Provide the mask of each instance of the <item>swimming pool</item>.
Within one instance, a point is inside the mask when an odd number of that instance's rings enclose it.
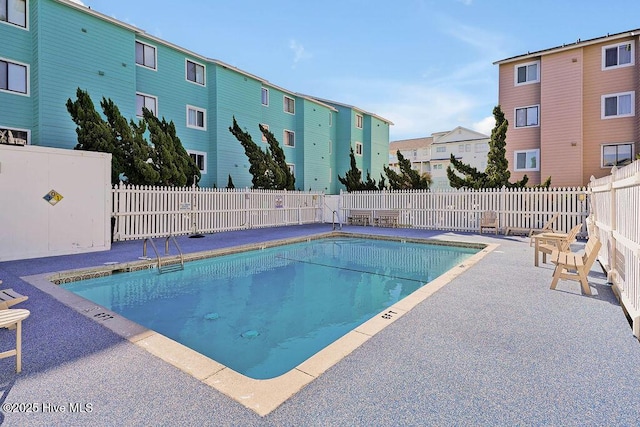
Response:
[[[331,343],[479,251],[475,248],[414,243],[410,242],[339,237],[314,240],[206,259],[187,263],[184,271],[160,274],[155,269],[114,275],[61,285],[66,289],[107,308],[135,322],[187,346],[250,378],[259,379],[274,378],[289,371]]]

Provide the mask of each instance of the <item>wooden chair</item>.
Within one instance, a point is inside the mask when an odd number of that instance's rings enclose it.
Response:
[[[559,213],[555,213],[543,226],[542,228],[535,228],[530,230],[529,236],[531,240],[530,241],[530,246],[534,245],[533,244],[533,236],[537,234],[545,233],[554,232],[553,225],[559,216]]]
[[[542,228],[518,227],[507,227],[505,231],[505,235],[513,234],[526,235],[531,238],[530,246],[533,244],[533,235],[542,233],[555,232],[553,228],[553,224],[560,215],[556,212],[543,226]]]
[[[18,293],[12,289],[5,289],[0,291],[0,310],[7,309],[14,305],[24,301],[28,299],[28,297]]]
[[[499,226],[498,221],[498,217],[496,211],[484,211],[481,217],[480,224],[480,234],[483,234],[483,229],[488,228],[493,228],[496,234],[498,234]]]
[[[550,289],[555,289],[559,279],[564,279],[578,281],[581,283],[582,291],[587,295],[591,295],[591,291],[588,283],[587,276],[596,258],[601,247],[601,243],[597,237],[593,236],[589,238],[582,255],[571,252],[562,252],[558,250],[553,251],[551,257],[551,262],[556,264]]]
[[[560,233],[542,233],[532,236],[534,243],[534,252],[535,260],[534,265],[538,266],[538,260],[540,251],[543,255],[543,263],[546,263],[546,258],[549,253],[549,255],[556,249],[561,252],[570,252],[570,246],[576,239],[578,234],[582,227],[582,224],[578,224],[566,234]]]

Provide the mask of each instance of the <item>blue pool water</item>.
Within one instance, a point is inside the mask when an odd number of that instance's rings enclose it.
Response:
[[[155,269],[120,274],[61,285],[66,289],[112,310],[133,321],[183,344],[249,377],[263,379],[276,377],[292,369],[326,346],[475,253],[478,249],[459,247],[354,238],[330,238],[222,256],[186,263],[184,271],[161,274]]]

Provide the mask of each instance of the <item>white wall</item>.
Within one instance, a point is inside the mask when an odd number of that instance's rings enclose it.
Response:
[[[110,186],[111,154],[30,146],[18,146],[0,145],[0,261],[107,250],[111,249],[110,232],[111,190]],[[53,189],[63,197],[56,205],[51,205],[44,198]]]

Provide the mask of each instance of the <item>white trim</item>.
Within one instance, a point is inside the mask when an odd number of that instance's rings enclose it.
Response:
[[[362,142],[356,141],[355,143],[355,147],[354,154],[357,156],[363,156],[363,146]],[[358,149],[359,147],[359,151]]]
[[[156,109],[155,113],[153,114],[157,117],[158,117],[159,107],[158,97],[157,96],[141,92],[136,92],[136,117],[143,117],[142,115],[138,115],[137,108],[137,96],[140,95],[144,97],[152,98],[155,99]]]
[[[206,87],[207,78],[206,77],[206,65],[191,59],[187,58],[185,58],[185,80],[190,83],[197,85],[201,87]],[[203,69],[203,83],[201,83],[196,80],[193,81],[188,79],[188,64],[189,62],[193,63],[193,64],[201,66]]]
[[[540,149],[529,149],[527,150],[520,150],[514,151],[514,171],[520,172],[529,171],[540,171]],[[536,165],[534,168],[528,167],[522,168],[518,168],[518,161],[517,163],[518,154],[523,153],[530,153],[535,152]],[[527,158],[525,154],[525,166]]]
[[[295,147],[295,132],[290,130],[284,129],[283,132],[283,146],[288,147]],[[287,143],[288,139],[287,137],[287,133],[290,133],[293,137],[293,145],[288,145]]]
[[[261,136],[261,142],[267,143],[268,142],[267,139],[264,134],[260,130]],[[264,123],[260,123],[260,125],[267,130],[270,130],[269,125]]]
[[[7,20],[0,20],[0,23],[5,25],[9,25],[14,28],[18,28],[22,30],[29,31],[29,24],[30,18],[29,7],[29,0],[25,0],[25,25],[24,27],[20,25],[8,21],[8,17],[7,16]],[[7,8],[9,7],[8,2],[7,0]]]
[[[515,107],[514,110],[514,128],[523,129],[521,128],[526,128],[539,127],[540,125],[540,105],[538,104],[534,104],[536,105],[531,105],[519,107]],[[517,119],[517,111],[520,110],[528,110],[529,108],[533,108],[536,107],[537,109],[537,115],[536,119],[537,123],[538,124],[532,125],[525,124],[524,126],[518,126]],[[528,120],[525,121],[528,122]],[[527,118],[526,116],[525,119]]]
[[[203,169],[200,169],[201,174],[207,174],[207,153],[203,151],[194,150],[186,149],[187,153],[191,156],[192,154],[198,156],[202,156],[203,158]],[[196,160],[196,164],[197,166],[197,162]]]
[[[635,116],[635,91],[629,91],[627,92],[622,92],[618,93],[606,94],[601,96],[601,119],[611,119],[625,117],[630,117]],[[605,116],[605,99],[616,97],[617,101],[617,110],[619,106],[619,98],[624,95],[631,95],[631,103],[630,101],[631,108],[631,112],[627,114],[620,114]]]
[[[362,114],[355,113],[355,127],[358,129],[363,129],[364,123],[364,118]]]
[[[207,130],[207,111],[206,109],[187,104],[186,107],[186,127],[188,128],[205,131]],[[189,122],[189,111],[193,109],[196,113],[201,112],[203,113],[203,125],[204,126],[200,127],[196,125],[190,125]]]
[[[635,65],[635,40],[627,40],[619,43],[607,45],[602,47],[601,52],[601,61],[602,71],[615,69],[633,66]],[[631,54],[630,63],[620,64],[612,66],[606,66],[606,50],[613,48],[619,49],[618,48],[625,45],[631,45]],[[618,62],[619,60],[619,50],[618,53]]]
[[[0,57],[0,61],[2,61],[19,66],[26,67],[26,80],[25,84],[26,88],[26,92],[22,92],[14,91],[7,89],[0,89],[0,92],[17,95],[23,96],[30,97],[30,64],[25,63],[8,58]]]
[[[615,165],[604,165],[604,147],[616,146],[629,145],[631,146],[631,163],[634,161],[635,157],[635,144],[632,142],[621,142],[619,143],[602,143],[600,152],[601,156],[601,169],[610,169]],[[618,160],[616,157],[616,161]],[[618,166],[621,167],[623,166]]]
[[[514,65],[514,86],[521,86],[523,85],[539,83],[541,79],[541,71],[540,60],[535,60],[537,61],[532,61],[518,64]],[[530,80],[527,77],[527,81],[518,83],[518,69],[522,67],[527,67],[534,64],[537,65],[537,80]]]
[[[157,71],[158,66],[157,47],[148,43],[135,39],[135,44],[139,43],[144,46],[147,46],[153,48],[154,52],[154,61],[155,67],[150,67],[144,64],[141,64],[137,62],[137,52],[136,50],[136,55],[135,62],[136,66],[139,66],[149,70]]]
[[[283,110],[285,113],[295,115],[296,105],[295,98],[285,95],[283,95]],[[286,100],[287,98],[293,101],[293,112],[287,110],[287,105]]]
[[[16,128],[17,127],[4,126],[0,124],[0,130],[17,131],[22,132],[26,132],[27,134],[27,140],[26,145],[31,145],[31,131],[30,129]]]

